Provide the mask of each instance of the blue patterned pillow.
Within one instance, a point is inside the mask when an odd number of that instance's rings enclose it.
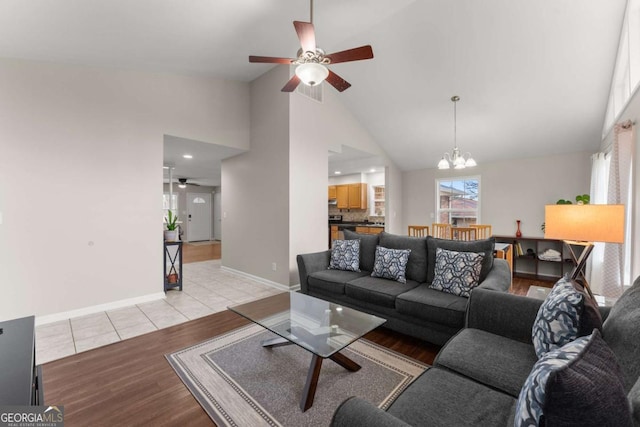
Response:
[[[580,322],[584,307],[584,294],[576,289],[570,280],[562,278],[555,285],[539,309],[532,330],[532,340],[537,357],[542,357],[546,352],[558,348],[580,336]]]
[[[360,254],[360,240],[334,240],[330,258],[329,269],[352,271],[360,272],[359,266]]]
[[[376,277],[391,279],[402,283],[406,283],[406,279],[405,275],[406,267],[411,249],[391,249],[380,246],[377,246],[376,249],[374,267],[371,276]]]
[[[613,352],[601,337],[600,333],[596,328],[591,335],[582,337],[546,354],[536,362],[522,388],[516,405],[514,427],[545,426],[578,426],[584,427],[597,426],[632,426],[629,404],[624,390],[622,373]]]
[[[447,249],[437,248],[435,265],[434,278],[430,288],[460,296],[469,297],[472,289],[478,285],[481,271],[484,254],[472,252],[460,252],[445,250]]]

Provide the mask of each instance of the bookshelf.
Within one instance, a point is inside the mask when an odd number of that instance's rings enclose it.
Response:
[[[543,281],[556,281],[565,274],[572,271],[574,264],[562,240],[549,239],[534,237],[495,236],[496,242],[503,243],[509,243],[513,245],[513,276],[517,277]],[[544,255],[553,254],[552,250],[559,254],[559,259],[540,259],[539,256]]]

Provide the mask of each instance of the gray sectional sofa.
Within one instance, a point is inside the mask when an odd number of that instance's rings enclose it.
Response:
[[[532,327],[542,300],[477,289],[472,292],[466,316],[466,327],[447,343],[439,353],[432,368],[428,369],[400,394],[386,412],[359,398],[348,398],[334,413],[332,427],[469,426],[513,426],[519,393],[537,359],[531,339]],[[559,394],[552,394],[549,402],[563,417],[564,421],[546,419],[541,425],[552,426],[640,426],[640,277],[611,309],[599,308],[604,321],[601,334],[608,352],[597,363],[586,368],[572,361],[570,367],[580,378]],[[605,379],[618,378],[618,393],[614,393],[594,380],[599,369],[615,367],[619,363],[618,375],[604,374]],[[582,381],[587,386],[570,388]]]
[[[385,327],[437,344],[442,345],[463,327],[468,298],[447,293],[428,287],[433,281],[436,250],[440,248],[452,251],[484,253],[479,288],[505,292],[510,288],[511,276],[507,261],[493,258],[495,240],[491,239],[466,242],[431,238],[422,238],[396,235],[384,232],[377,235],[366,235],[345,231],[345,240],[360,239],[360,272],[328,269],[331,251],[298,255],[297,260],[300,274],[301,292],[379,316],[386,319]],[[371,276],[377,245],[394,249],[412,249],[406,267],[406,283]]]

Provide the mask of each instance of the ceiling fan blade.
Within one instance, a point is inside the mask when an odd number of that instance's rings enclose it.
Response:
[[[269,63],[290,64],[293,60],[294,59],[284,58],[275,57],[257,56],[249,56],[249,62],[252,63]]]
[[[325,55],[325,57],[330,59],[332,65],[333,64],[344,62],[356,61],[361,60],[371,59],[374,57],[372,49],[370,45],[363,46],[343,51]]]
[[[293,23],[297,33],[303,52],[307,52],[307,51],[315,53],[316,51],[316,46],[315,33],[313,24],[306,22],[298,21],[294,21]]]
[[[296,75],[293,75],[293,76],[281,90],[283,92],[293,92],[301,82],[300,78]]]
[[[352,85],[329,69],[329,74],[325,81],[329,82],[337,91],[342,92],[347,89]]]

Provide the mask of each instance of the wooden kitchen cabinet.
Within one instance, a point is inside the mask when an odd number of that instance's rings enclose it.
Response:
[[[339,230],[337,225],[332,225],[330,226],[331,234],[331,241],[333,241],[339,239]]]
[[[367,183],[357,183],[355,184],[348,184],[349,201],[348,206],[351,209],[367,209]]]
[[[336,185],[336,189],[337,209],[349,209],[349,189],[348,185]]]
[[[332,186],[328,186],[328,198],[329,200],[333,200],[337,199],[337,186],[333,185]]]
[[[371,227],[357,226],[355,232],[361,234],[378,234],[385,230],[384,229],[383,227]]]

